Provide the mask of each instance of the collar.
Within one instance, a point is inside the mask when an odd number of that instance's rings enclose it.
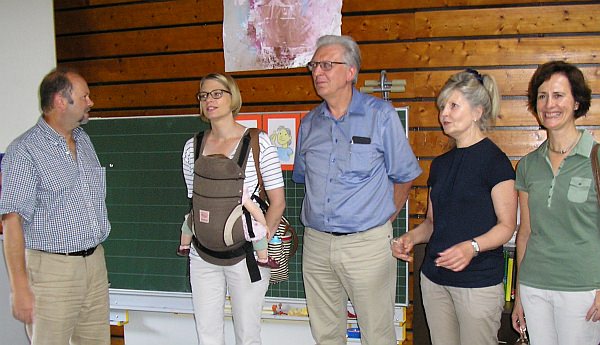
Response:
[[[61,135],[48,124],[45,120],[43,116],[40,116],[36,125],[45,137],[52,141],[52,142],[57,143],[65,140],[65,138]],[[72,135],[74,140],[77,141],[83,131],[82,127],[78,127],[73,130]]]
[[[581,137],[576,145],[569,154],[568,156],[579,155],[584,157],[589,158],[591,153],[592,148],[595,142],[594,138],[591,133],[586,130],[578,130],[582,133]],[[549,145],[548,140],[545,140],[543,144],[540,147],[540,153],[547,156],[549,150],[547,145]]]
[[[343,119],[349,116],[366,116],[365,104],[367,103],[366,100],[367,96],[358,91],[355,87],[352,90],[352,98],[347,110],[346,115],[342,116],[338,121],[343,121]],[[320,106],[318,111],[318,115],[321,116],[333,119],[333,116],[329,110],[326,101],[323,101]]]

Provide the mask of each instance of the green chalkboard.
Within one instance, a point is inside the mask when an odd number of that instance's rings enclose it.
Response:
[[[101,119],[93,119],[84,127],[94,143],[100,162],[107,170],[107,205],[112,228],[110,236],[104,244],[111,288],[156,291],[190,292],[187,259],[174,255],[179,242],[180,228],[184,214],[190,209],[181,168],[181,156],[184,143],[197,132],[209,127],[196,116],[160,116]],[[301,270],[302,235],[303,230],[299,217],[305,186],[292,183],[290,171],[284,171],[286,198],[286,215],[299,234],[300,244],[297,255],[290,261],[290,277],[288,281],[271,286],[267,295],[274,297],[305,298]],[[406,263],[398,262],[398,286],[396,299],[398,304],[408,304]],[[394,224],[394,230],[397,235],[407,230],[407,210],[403,210]],[[398,109],[402,122],[406,126],[407,109]]]

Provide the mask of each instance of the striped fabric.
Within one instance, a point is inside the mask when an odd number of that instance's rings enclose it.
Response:
[[[265,189],[270,190],[281,187],[284,187],[284,183],[279,159],[276,148],[272,144],[266,133],[261,132],[259,138],[259,143],[261,151],[259,156],[260,160],[259,164],[264,182]],[[184,146],[182,157],[183,167],[183,173],[187,189],[187,194],[188,198],[192,198],[193,190],[194,160],[194,138],[188,140]],[[253,193],[258,182],[252,151],[250,148],[248,160],[245,172],[246,176],[244,183],[245,188],[248,190],[248,194]],[[235,150],[230,154],[230,159],[235,151]]]

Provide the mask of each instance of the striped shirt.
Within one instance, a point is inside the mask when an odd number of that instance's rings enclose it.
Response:
[[[0,214],[17,213],[23,218],[23,229],[26,248],[41,251],[62,253],[79,251],[97,246],[108,237],[110,230],[105,201],[106,191],[105,169],[101,166],[89,136],[80,128],[73,129],[73,138],[76,143],[77,160],[72,157],[65,139],[50,127],[42,117],[37,124],[12,142],[9,146],[2,162],[2,192],[0,196]]]
[[[269,190],[284,187],[283,179],[280,162],[276,149],[268,137],[267,133],[261,132],[259,136],[259,145],[260,149],[259,160],[259,165],[264,184],[265,190]],[[188,140],[184,146],[182,157],[183,169],[183,173],[187,189],[187,197],[192,199],[193,191],[194,161],[194,137]],[[250,148],[245,173],[246,177],[244,181],[244,186],[247,190],[249,195],[253,193],[258,183],[252,148]],[[231,159],[235,151],[230,154]]]

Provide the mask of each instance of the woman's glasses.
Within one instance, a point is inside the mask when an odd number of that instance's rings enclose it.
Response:
[[[222,98],[223,94],[226,93],[231,94],[231,92],[223,89],[216,89],[209,92],[198,92],[196,95],[198,101],[205,101],[207,100],[209,95],[214,99],[218,99]]]

